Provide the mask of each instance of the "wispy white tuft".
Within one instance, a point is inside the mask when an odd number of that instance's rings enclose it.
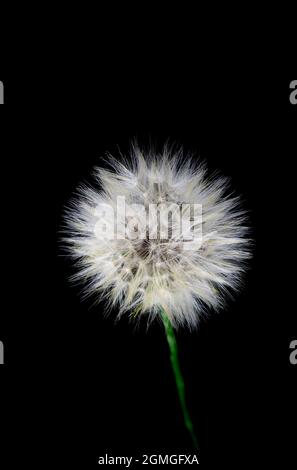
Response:
[[[95,168],[96,187],[81,186],[76,197],[71,201],[66,212],[66,243],[68,251],[75,261],[77,270],[74,279],[83,281],[85,295],[95,294],[97,300],[106,299],[109,307],[117,307],[119,317],[125,312],[129,312],[132,318],[139,318],[146,313],[149,321],[159,316],[161,307],[165,310],[175,327],[182,325],[191,328],[197,326],[199,320],[210,308],[216,310],[223,306],[225,298],[240,287],[241,279],[249,253],[249,241],[247,237],[246,214],[241,208],[239,198],[229,194],[227,178],[218,176],[207,177],[205,163],[197,164],[192,158],[183,155],[182,151],[174,152],[165,147],[161,154],[150,152],[144,154],[134,145],[129,158],[118,160],[108,157],[110,169]],[[169,233],[168,237],[152,239],[146,235],[143,240],[131,233],[131,226],[125,226],[124,238],[103,240],[98,238],[95,228],[98,221],[97,206],[103,203],[111,205],[116,216],[126,216],[117,212],[117,196],[124,196],[127,205],[142,204],[147,209],[150,204],[173,204],[172,223],[184,204],[202,204],[202,233],[201,246],[191,249],[185,245],[183,234]],[[134,213],[138,231],[147,234],[148,222],[141,211]],[[104,222],[108,232],[113,230],[113,219],[106,213],[100,223]],[[196,225],[192,222],[191,233],[195,233]],[[168,222],[161,218],[159,227]],[[157,225],[153,217],[150,223]]]

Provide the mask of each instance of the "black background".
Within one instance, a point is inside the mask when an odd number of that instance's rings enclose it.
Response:
[[[152,141],[159,148],[169,139],[207,160],[209,168],[231,177],[233,188],[240,193],[249,209],[255,247],[244,290],[223,312],[202,323],[198,332],[178,331],[180,358],[186,382],[188,401],[201,449],[199,455],[202,466],[234,465],[238,469],[246,463],[253,465],[294,460],[296,410],[293,383],[297,370],[289,362],[289,343],[297,337],[296,318],[293,303],[295,288],[290,265],[295,254],[294,218],[296,138],[297,107],[289,103],[289,84],[296,77],[291,70],[252,54],[240,59],[236,53],[228,58],[222,53],[205,61],[195,48],[187,53],[164,46],[156,60],[157,46],[137,49],[135,43],[130,49],[124,46],[106,50],[99,49],[97,60],[83,57],[78,67],[74,55],[57,59],[54,70],[44,65],[36,66],[32,75],[3,72],[6,104],[1,110],[1,141],[3,145],[2,175],[4,232],[13,247],[4,246],[3,257],[8,254],[8,262],[3,260],[5,308],[0,317],[0,338],[5,344],[5,365],[1,369],[2,410],[4,434],[2,455],[6,449],[11,463],[19,460],[46,467],[47,462],[70,469],[75,462],[81,468],[95,468],[98,457],[103,454],[140,456],[144,453],[193,453],[182,422],[163,329],[154,323],[147,332],[145,321],[136,329],[126,319],[114,325],[115,313],[104,319],[104,305],[95,307],[80,300],[78,287],[70,287],[68,278],[72,271],[71,263],[61,255],[58,242],[63,208],[81,180],[91,181],[90,173],[94,165],[100,165],[105,152],[128,152],[131,139],[135,138],[146,146]],[[12,451],[8,450],[12,441],[17,443]]]

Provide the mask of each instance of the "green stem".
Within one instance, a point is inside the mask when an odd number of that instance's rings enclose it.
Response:
[[[195,448],[198,449],[197,440],[194,431],[192,422],[187,408],[185,396],[185,389],[184,380],[181,371],[178,356],[178,351],[176,339],[174,331],[171,323],[165,311],[161,307],[161,314],[163,322],[170,351],[170,355],[171,363],[174,374],[179,398],[182,410],[185,425],[189,432],[192,440],[192,442]]]

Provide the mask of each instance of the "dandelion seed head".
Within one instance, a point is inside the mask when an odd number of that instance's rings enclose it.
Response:
[[[68,252],[75,262],[76,270],[73,280],[83,282],[85,296],[93,294],[97,300],[104,298],[109,308],[116,307],[119,319],[124,313],[130,313],[132,318],[140,318],[146,315],[149,322],[160,316],[160,308],[165,310],[174,326],[196,327],[200,319],[211,310],[219,310],[225,303],[226,298],[239,289],[247,260],[250,255],[246,212],[241,207],[240,198],[229,193],[229,179],[221,176],[207,176],[206,163],[199,163],[180,152],[170,151],[166,146],[160,154],[151,151],[144,154],[135,144],[128,158],[108,158],[109,168],[96,168],[94,174],[96,186],[92,187],[84,185],[79,188],[77,196],[70,202],[65,214],[66,234],[64,238]],[[98,222],[105,235],[98,237],[96,229]],[[107,207],[113,209],[102,211],[98,215],[98,208]],[[125,208],[118,204],[119,198],[125,201]]]

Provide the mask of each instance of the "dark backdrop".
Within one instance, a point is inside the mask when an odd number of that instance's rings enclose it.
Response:
[[[1,108],[1,140],[6,153],[2,162],[4,231],[13,247],[2,250],[8,257],[3,296],[9,301],[0,316],[0,338],[5,344],[5,366],[1,368],[5,433],[8,442],[17,438],[19,443],[10,458],[34,462],[37,454],[44,463],[53,462],[67,468],[78,461],[81,468],[95,468],[98,457],[103,454],[140,456],[144,453],[193,453],[183,425],[163,331],[157,323],[147,329],[144,321],[137,330],[124,318],[114,325],[115,311],[107,318],[103,317],[104,305],[94,307],[91,302],[80,301],[79,288],[70,286],[68,280],[73,267],[60,253],[58,241],[63,208],[82,179],[91,182],[90,173],[94,165],[100,165],[105,152],[128,152],[130,140],[136,137],[144,146],[152,142],[159,148],[169,139],[207,160],[209,168],[231,177],[233,188],[242,195],[248,209],[255,242],[254,254],[242,293],[220,314],[215,314],[195,332],[178,331],[181,364],[186,382],[188,401],[201,449],[200,464],[233,465],[240,469],[244,463],[261,464],[293,458],[295,409],[293,381],[296,371],[289,361],[289,342],[297,336],[293,299],[295,288],[290,265],[294,252],[294,167],[297,109],[289,101],[289,82],[297,78],[284,69],[263,63],[260,57],[244,61],[220,59],[203,63],[196,57],[165,53],[158,63],[144,53],[131,59],[120,49],[117,54],[105,53],[90,65],[87,60],[78,67],[59,60],[53,74],[45,66],[20,81],[16,73],[6,74],[5,85],[6,106]]]

